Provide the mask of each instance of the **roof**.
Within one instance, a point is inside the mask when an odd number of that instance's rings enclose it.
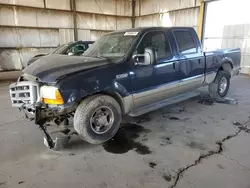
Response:
[[[94,41],[86,41],[78,40],[80,41],[75,41],[75,43],[94,43]]]
[[[111,33],[129,32],[134,32],[138,31],[145,32],[154,30],[165,29],[189,29],[193,27],[158,27],[152,26],[154,27],[139,27],[127,29],[122,30],[118,30]]]

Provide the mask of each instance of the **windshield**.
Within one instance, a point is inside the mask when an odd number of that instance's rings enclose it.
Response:
[[[66,44],[64,44],[60,46],[53,51],[49,53],[51,54],[60,54],[64,52],[68,47],[70,45]]]
[[[96,41],[89,49],[85,51],[84,56],[97,57],[122,57],[127,53],[136,37],[136,34],[137,36],[138,32],[123,32],[121,33],[114,33],[106,35],[105,35]]]

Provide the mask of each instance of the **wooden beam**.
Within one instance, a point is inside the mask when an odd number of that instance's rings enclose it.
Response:
[[[44,8],[46,9],[47,8],[46,4],[46,0],[43,0],[44,4]]]
[[[77,19],[76,15],[77,17],[76,12],[76,4],[75,0],[71,0],[71,6],[73,13],[73,18],[74,32],[74,40],[77,41],[78,39],[77,23]]]

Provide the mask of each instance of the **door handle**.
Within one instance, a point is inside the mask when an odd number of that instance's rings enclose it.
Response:
[[[177,61],[175,62],[173,62],[173,69],[175,69],[179,67],[177,66],[179,62]]]

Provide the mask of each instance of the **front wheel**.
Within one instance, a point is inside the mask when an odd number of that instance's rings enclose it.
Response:
[[[231,76],[228,72],[224,71],[219,71],[213,83],[209,85],[209,93],[212,98],[216,100],[219,100],[223,98],[227,95],[230,85],[230,80]]]
[[[118,102],[113,98],[109,96],[105,95],[95,95],[97,96],[92,96],[82,101],[80,105],[78,106],[74,116],[74,127],[78,134],[86,141],[92,144],[99,144],[109,140],[116,134],[120,126],[122,118],[121,108]]]

